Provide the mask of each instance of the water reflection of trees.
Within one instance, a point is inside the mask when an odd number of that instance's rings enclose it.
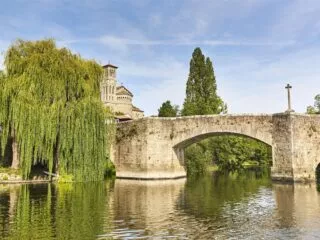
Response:
[[[95,239],[97,235],[105,230],[104,227],[107,221],[108,213],[108,198],[107,193],[108,189],[104,182],[92,183],[62,184],[56,185],[52,184],[40,185],[22,185],[17,188],[11,188],[7,191],[0,193],[1,205],[0,215],[1,219],[1,239]]]
[[[198,217],[205,217],[212,216],[219,217],[223,209],[222,206],[226,203],[230,203],[230,204],[238,202],[258,192],[261,186],[271,186],[270,173],[269,169],[262,169],[254,171],[245,169],[232,172],[216,172],[197,179],[188,179],[185,190],[181,196],[182,200],[183,208],[193,214]]]

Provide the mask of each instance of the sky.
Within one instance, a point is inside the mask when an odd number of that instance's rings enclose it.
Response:
[[[36,40],[47,38],[55,38],[59,47],[66,47],[85,58],[94,59],[101,64],[109,63],[118,66],[118,82],[123,84],[133,92],[135,105],[144,110],[146,115],[157,114],[159,106],[168,99],[174,104],[182,105],[185,97],[185,87],[188,76],[190,59],[194,48],[200,47],[205,55],[211,58],[214,68],[219,95],[228,104],[228,113],[276,113],[285,111],[287,107],[287,99],[285,85],[289,82],[292,86],[292,103],[294,111],[304,113],[308,105],[313,105],[315,95],[320,92],[320,0],[142,0],[0,0],[0,69],[4,68],[3,60],[6,49],[17,39]]]

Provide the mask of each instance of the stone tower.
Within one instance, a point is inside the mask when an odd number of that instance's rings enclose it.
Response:
[[[117,84],[116,75],[116,71],[118,67],[110,64],[106,64],[108,65],[103,66],[104,70],[103,77],[103,79],[101,83],[101,99],[105,106],[109,106],[112,110],[115,110],[117,100],[116,91]]]

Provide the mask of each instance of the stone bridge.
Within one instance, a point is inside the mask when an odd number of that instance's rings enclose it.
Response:
[[[249,114],[241,115],[211,115],[184,117],[166,118],[150,117],[128,122],[118,123],[117,130],[116,142],[113,147],[113,161],[116,167],[117,177],[122,178],[149,179],[156,179],[177,178],[186,176],[186,172],[184,164],[184,149],[189,145],[211,136],[225,134],[235,134],[242,135],[259,140],[271,146],[273,155],[272,178],[276,180],[303,181],[315,180],[315,170],[320,161],[320,116],[291,113],[281,113],[269,115],[253,115]]]

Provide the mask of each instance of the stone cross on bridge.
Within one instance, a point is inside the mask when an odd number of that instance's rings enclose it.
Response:
[[[292,108],[291,107],[291,95],[290,91],[292,87],[290,84],[287,84],[285,88],[287,89],[288,104],[288,107],[287,112],[293,112]]]
[[[112,160],[115,164],[117,177],[124,178],[147,179],[158,179],[177,178],[186,176],[184,157],[184,149],[191,144],[211,136],[225,134],[235,134],[245,136],[259,140],[271,146],[273,155],[272,178],[278,180],[303,181],[315,181],[315,170],[320,161],[320,116],[300,114],[290,112],[268,115],[264,114],[258,115],[213,115],[167,118],[150,117],[118,124],[116,142],[113,147],[113,153]]]

